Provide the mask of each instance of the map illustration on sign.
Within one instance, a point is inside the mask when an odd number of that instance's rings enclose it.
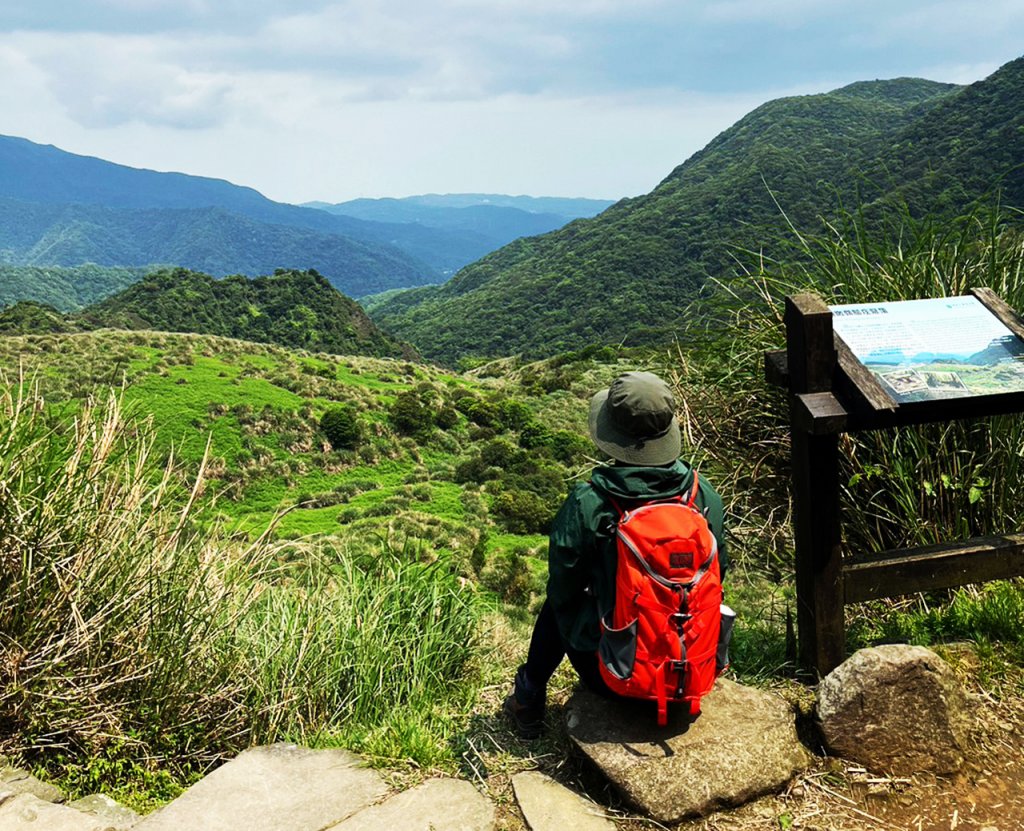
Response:
[[[831,307],[834,330],[859,360],[874,374],[897,403],[986,395],[1024,390],[1024,342],[1013,333],[974,296],[953,297],[881,303],[839,305]]]

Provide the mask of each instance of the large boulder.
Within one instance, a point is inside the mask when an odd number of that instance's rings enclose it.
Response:
[[[607,700],[580,688],[568,704],[568,732],[576,745],[638,810],[662,823],[674,823],[686,817],[705,814],[722,807],[734,806],[779,789],[810,763],[810,755],[797,739],[794,712],[787,702],[775,695],[719,678],[713,691],[703,699],[702,712],[693,722],[678,708],[670,708],[669,725],[658,728],[653,703]]]
[[[905,775],[920,771],[951,773],[963,766],[970,725],[967,699],[952,669],[935,653],[922,647],[903,645],[886,645],[860,650],[829,674],[819,685],[816,709],[822,735],[829,753],[857,762],[874,771]]]

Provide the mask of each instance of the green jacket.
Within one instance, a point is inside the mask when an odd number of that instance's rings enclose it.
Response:
[[[673,465],[660,467],[602,466],[594,469],[590,482],[576,485],[554,519],[549,542],[547,598],[555,614],[563,638],[568,645],[580,651],[595,651],[598,645],[600,609],[607,610],[613,606],[617,549],[613,531],[618,515],[607,496],[612,497],[624,509],[643,501],[689,493],[693,485],[693,469],[678,459]],[[706,513],[710,527],[718,542],[720,567],[723,579],[728,562],[725,542],[722,499],[702,475],[699,479],[697,507]]]

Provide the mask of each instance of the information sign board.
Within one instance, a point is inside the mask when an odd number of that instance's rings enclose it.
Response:
[[[831,307],[834,330],[858,359],[874,374],[897,403],[904,403],[1024,391],[1024,342],[1014,334],[974,296],[951,297],[881,303],[837,305]]]

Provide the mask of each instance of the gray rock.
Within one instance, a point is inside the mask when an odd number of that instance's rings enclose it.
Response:
[[[120,831],[131,828],[141,820],[141,815],[117,802],[106,795],[97,793],[67,803],[68,807],[96,816]]]
[[[816,709],[825,743],[830,753],[859,763],[874,771],[905,775],[920,771],[952,773],[962,766],[970,728],[970,720],[966,697],[951,668],[933,652],[922,647],[902,645],[887,645],[860,650],[826,677],[819,685]]]
[[[23,769],[8,766],[0,770],[0,790],[18,794],[31,794],[46,802],[61,803],[65,802],[65,795],[60,789],[53,785],[41,781]]]
[[[741,804],[761,795],[776,791],[810,763],[810,755],[797,739],[793,708],[777,696],[720,678],[712,692],[702,701],[702,713],[692,722],[677,708],[671,708],[667,727],[658,728],[653,703],[608,701],[581,689],[575,693],[568,707],[569,735],[580,749],[636,808],[659,822],[674,823],[688,816],[705,814],[717,808]]]
[[[387,791],[384,783],[376,772],[360,767],[357,756],[342,750],[310,750],[286,743],[249,749],[211,773],[167,806],[148,816],[134,827],[138,831],[180,831],[185,828],[206,831],[306,831],[323,829],[335,824],[374,802]]]
[[[404,831],[491,831],[495,825],[494,806],[467,781],[454,779],[442,778],[429,780],[416,787],[396,795],[379,804],[364,809],[338,824],[331,827],[330,831],[381,831],[385,829],[400,829]]]
[[[516,774],[512,780],[515,796],[530,831],[602,831],[614,831],[615,825],[604,816],[600,807],[588,801],[544,774],[534,771]]]
[[[0,831],[117,831],[95,816],[81,812],[67,806],[53,803],[39,798],[29,793],[23,793],[6,800],[0,806]]]

